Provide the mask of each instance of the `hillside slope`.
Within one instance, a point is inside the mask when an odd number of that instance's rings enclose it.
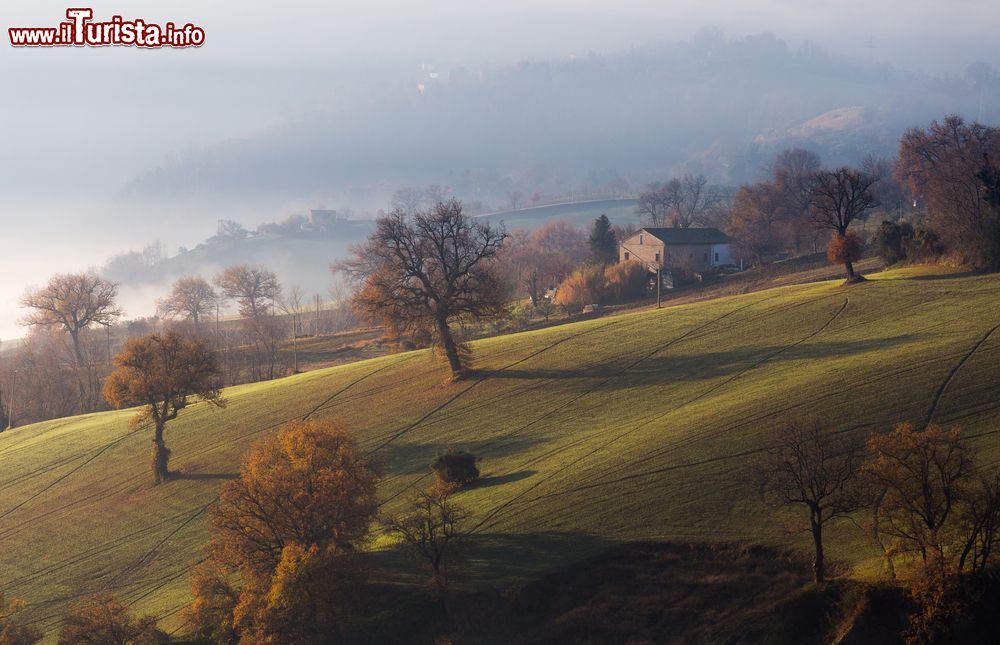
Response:
[[[381,490],[388,511],[415,485],[428,484],[428,462],[446,446],[466,447],[482,457],[483,482],[458,496],[483,543],[472,562],[474,581],[532,575],[624,539],[792,541],[781,522],[762,515],[746,475],[746,458],[767,444],[769,428],[789,414],[815,414],[859,438],[904,419],[962,424],[980,447],[986,464],[1000,460],[997,426],[1000,380],[1000,276],[969,276],[914,269],[877,274],[871,282],[847,289],[827,281],[600,319],[475,342],[477,374],[465,381],[445,385],[442,368],[424,352],[405,353],[227,390],[225,411],[192,405],[166,431],[178,480],[152,487],[148,463],[149,431],[129,429],[130,412],[104,413],[49,422],[0,433],[0,589],[30,602],[30,619],[45,629],[55,629],[69,602],[81,594],[111,590],[142,611],[160,614],[174,628],[187,593],[187,566],[200,558],[207,533],[205,515],[222,482],[236,473],[240,456],[252,442],[289,418],[338,417],[366,448],[383,456],[386,474]],[[871,572],[874,561],[858,530],[846,526],[832,534],[829,555]],[[394,576],[388,555],[383,576]]]

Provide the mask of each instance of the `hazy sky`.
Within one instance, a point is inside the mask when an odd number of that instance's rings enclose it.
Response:
[[[1000,68],[1000,51],[995,40],[1000,28],[1000,3],[995,0],[765,0],[679,0],[611,3],[606,0],[509,0],[503,2],[370,0],[363,2],[234,2],[194,0],[123,0],[68,3],[93,7],[97,19],[117,14],[159,22],[192,22],[206,28],[207,44],[198,50],[142,51],[132,48],[13,49],[5,40],[8,26],[53,26],[63,18],[67,3],[44,0],[5,0],[0,7],[4,41],[0,46],[0,268],[0,338],[15,334],[16,298],[26,285],[42,283],[55,270],[81,269],[101,262],[111,253],[159,238],[174,244],[198,242],[213,223],[209,217],[201,230],[175,230],[162,215],[151,222],[140,213],[131,214],[134,226],[124,226],[110,199],[128,180],[157,166],[170,156],[224,140],[251,136],[331,104],[350,86],[395,82],[418,70],[420,63],[494,65],[525,59],[614,51],[654,42],[688,39],[702,26],[716,26],[733,36],[769,30],[794,45],[809,39],[837,53],[886,61],[912,70],[961,73],[970,62],[982,59]]]

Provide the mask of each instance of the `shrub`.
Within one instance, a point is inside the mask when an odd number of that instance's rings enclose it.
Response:
[[[913,239],[914,231],[911,225],[906,222],[897,223],[887,220],[882,222],[874,237],[874,241],[878,254],[887,264],[891,265],[907,259],[907,243]]]
[[[908,240],[904,240],[907,257],[913,260],[922,261],[926,261],[941,255],[944,253],[944,246],[935,230],[921,228],[914,231],[912,237]]]
[[[32,645],[42,639],[42,634],[32,627],[18,624],[14,617],[24,609],[24,602],[18,599],[6,599],[2,591],[0,594],[0,645]]]
[[[587,264],[579,267],[558,287],[553,301],[556,305],[583,307],[588,304],[601,304],[605,295],[605,282],[604,271],[601,266]]]
[[[480,472],[476,464],[478,459],[471,453],[451,448],[447,452],[437,457],[431,466],[436,474],[438,482],[450,486],[464,486],[476,480],[479,476]]]
[[[58,645],[87,645],[98,643],[110,645],[158,645],[170,642],[168,637],[157,629],[155,616],[134,617],[125,605],[110,595],[100,594],[84,600],[76,606],[66,618],[58,639]]]
[[[648,271],[642,263],[637,261],[629,261],[607,266],[604,271],[606,284],[605,289],[608,298],[615,302],[625,302],[641,298],[644,294],[648,278]]]

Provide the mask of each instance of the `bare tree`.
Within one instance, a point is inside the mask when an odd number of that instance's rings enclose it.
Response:
[[[258,320],[268,313],[268,308],[280,295],[282,289],[275,273],[263,267],[243,265],[235,265],[227,268],[215,278],[214,282],[222,291],[226,298],[237,300],[240,316],[252,320]]]
[[[1000,129],[976,123],[967,123],[960,117],[952,115],[940,123],[935,121],[927,128],[914,128],[905,133],[900,142],[897,178],[908,186],[914,198],[925,202],[934,228],[948,245],[971,255],[974,263],[985,268],[1000,269],[1000,208],[990,202],[990,192],[982,179],[996,170],[997,161],[1000,157]]]
[[[981,572],[987,568],[1000,524],[1000,479],[996,470],[984,478],[978,473],[971,449],[963,439],[959,427],[946,430],[933,424],[920,431],[908,423],[901,423],[889,434],[872,436],[868,443],[873,457],[862,468],[879,495],[873,516],[873,532],[890,556],[917,557],[923,566],[925,577],[943,585],[949,576],[966,572]]]
[[[637,199],[636,214],[645,219],[653,226],[671,226],[681,228],[687,228],[702,222],[709,213],[720,201],[719,195],[708,186],[707,178],[702,175],[687,174],[682,178],[674,178],[664,184],[658,182],[648,185],[646,190]]]
[[[450,320],[464,314],[474,318],[499,314],[506,302],[501,280],[493,262],[507,237],[505,230],[471,220],[463,214],[461,204],[454,199],[429,211],[418,213],[411,218],[399,209],[377,220],[376,230],[365,244],[352,248],[352,258],[331,267],[336,271],[345,271],[362,285],[352,300],[360,314],[373,322],[384,322],[388,329],[400,332],[433,332],[446,355],[453,374],[460,375],[463,367],[458,345],[451,334]]]
[[[647,220],[650,225],[654,227],[665,226],[670,206],[668,202],[663,184],[655,182],[648,185],[644,191],[638,197],[635,212],[642,219]]]
[[[816,582],[823,582],[825,578],[824,528],[831,520],[848,515],[862,507],[863,499],[855,482],[860,453],[857,447],[845,439],[832,434],[815,421],[790,420],[778,428],[776,444],[756,460],[755,469],[762,496],[776,505],[797,505],[806,507],[809,514],[809,526],[814,545],[814,577]]]
[[[408,214],[412,214],[418,211],[421,205],[423,198],[423,194],[419,189],[411,187],[401,187],[394,192],[391,201],[391,208],[394,210],[400,210]]]
[[[774,185],[781,198],[781,219],[787,223],[793,232],[796,251],[801,251],[803,238],[807,236],[811,225],[809,214],[809,207],[811,200],[811,187],[813,176],[821,170],[821,159],[816,153],[800,148],[785,149],[777,156],[771,168]],[[813,236],[813,251],[816,252],[816,236],[814,231]]]
[[[91,274],[79,273],[75,274],[59,274],[53,277],[45,287],[27,291],[20,301],[21,306],[35,310],[22,319],[22,325],[49,328],[61,328],[69,334],[73,342],[74,353],[78,368],[84,368],[85,360],[81,349],[80,336],[82,331],[94,325],[110,325],[123,314],[116,302],[118,285]]]
[[[467,536],[462,526],[467,515],[449,501],[450,493],[445,489],[435,489],[431,491],[418,493],[411,502],[408,511],[400,516],[383,518],[383,524],[386,531],[402,540],[412,551],[417,558],[425,563],[431,572],[433,581],[439,593],[446,593],[460,563],[461,548]]]
[[[203,316],[208,315],[215,310],[219,300],[218,296],[210,284],[199,275],[179,278],[174,284],[168,297],[157,302],[157,309],[161,316],[170,318],[181,317],[191,320],[195,327],[196,332],[200,333],[200,323]]]
[[[878,203],[872,188],[879,179],[848,167],[843,167],[830,171],[820,171],[814,174],[810,189],[813,222],[816,228],[832,230],[834,234],[841,237],[845,236],[852,222],[863,217]],[[852,262],[846,261],[845,266],[848,281],[853,281],[857,279]]]
[[[21,324],[31,327],[62,330],[69,334],[76,364],[81,403],[94,402],[88,395],[88,387],[83,375],[88,366],[83,352],[82,335],[89,328],[96,325],[109,326],[121,316],[122,310],[116,303],[118,285],[88,273],[59,274],[52,277],[45,287],[27,291],[20,301],[21,306],[34,310],[22,319]]]
[[[449,187],[444,185],[434,183],[427,186],[423,193],[423,203],[426,208],[434,208],[437,204],[446,202],[449,197],[452,193]]]
[[[719,201],[719,195],[709,187],[707,178],[703,175],[694,175],[688,174],[679,180],[675,179],[668,183],[668,193],[673,211],[671,222],[672,226],[680,228],[688,228],[693,225],[703,223],[703,219]]]
[[[299,335],[299,317],[302,311],[304,296],[301,287],[295,285],[287,293],[279,297],[277,301],[278,307],[284,314],[292,319],[292,331],[291,335],[293,354],[293,373],[299,373],[299,365],[297,349],[297,339]]]

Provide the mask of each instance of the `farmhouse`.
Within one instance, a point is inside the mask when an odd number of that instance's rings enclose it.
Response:
[[[736,264],[735,250],[729,237],[716,228],[643,228],[621,242],[619,246],[619,261],[639,260],[652,268],[668,269],[673,266],[683,266],[694,271],[704,271],[715,267]]]

